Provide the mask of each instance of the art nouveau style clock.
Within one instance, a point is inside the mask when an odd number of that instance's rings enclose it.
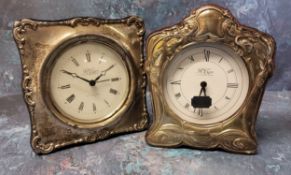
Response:
[[[146,135],[146,140],[150,145],[166,147],[172,147],[187,146],[195,148],[208,149],[219,148],[233,152],[251,154],[256,152],[255,122],[267,80],[273,72],[274,64],[273,60],[275,49],[275,42],[270,36],[255,29],[244,26],[238,23],[228,10],[212,5],[206,5],[195,10],[179,24],[156,32],[150,35],[147,44],[147,51],[146,70],[152,94],[154,114],[153,123]]]
[[[104,139],[116,134],[144,130],[147,125],[147,112],[145,104],[145,73],[143,69],[143,59],[142,48],[144,29],[142,20],[137,17],[129,17],[121,20],[105,20],[93,18],[77,18],[60,21],[38,21],[26,19],[15,22],[14,31],[14,37],[20,51],[23,68],[23,88],[25,100],[28,106],[31,118],[32,128],[31,144],[36,153],[48,153],[63,147],[81,143],[92,142]]]

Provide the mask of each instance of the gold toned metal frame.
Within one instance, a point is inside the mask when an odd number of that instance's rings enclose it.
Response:
[[[202,149],[210,149],[219,148],[227,151],[239,153],[252,154],[256,153],[257,141],[256,143],[255,124],[267,80],[271,75],[274,69],[275,40],[272,37],[255,29],[241,25],[231,14],[228,10],[214,5],[205,5],[195,10],[179,24],[161,30],[151,34],[147,42],[147,58],[145,66],[153,101],[153,122],[146,135],[146,140],[151,146],[172,147],[187,146]],[[237,112],[227,119],[221,122],[209,125],[201,125],[187,122],[179,117],[167,104],[164,96],[162,84],[164,77],[163,73],[175,55],[181,51],[183,47],[189,44],[197,44],[200,43],[216,43],[224,45],[231,49],[242,58],[246,65],[249,75],[250,85],[247,97],[242,105]]]
[[[108,20],[88,17],[82,18],[76,18],[58,21],[41,21],[28,19],[24,19],[15,22],[13,32],[14,38],[20,53],[23,71],[23,78],[22,85],[25,101],[29,110],[31,121],[31,144],[34,151],[40,154],[46,154],[62,148],[78,144],[94,142],[105,139],[111,136],[119,134],[143,130],[147,128],[148,122],[148,116],[145,99],[146,77],[143,67],[144,62],[143,53],[144,25],[142,19],[135,16],[131,16],[126,18],[115,20]],[[70,121],[60,112],[55,109],[49,97],[48,80],[50,70],[55,58],[54,54],[56,54],[63,48],[80,41],[85,40],[103,43],[112,48],[120,54],[128,69],[130,80],[129,87],[129,95],[121,108],[116,111],[108,118],[102,121],[87,124]]]

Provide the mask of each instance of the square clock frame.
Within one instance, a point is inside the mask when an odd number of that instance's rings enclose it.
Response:
[[[14,27],[13,34],[19,50],[23,71],[23,78],[22,85],[25,101],[29,110],[31,121],[31,144],[34,151],[40,154],[46,154],[61,148],[78,144],[94,142],[98,140],[102,140],[114,135],[142,130],[146,129],[148,122],[148,116],[145,99],[146,77],[143,68],[144,61],[143,56],[143,47],[144,25],[142,19],[132,16],[123,19],[115,20],[106,20],[94,18],[76,18],[58,21],[41,21],[26,19],[15,22]],[[77,120],[73,121],[64,114],[55,108],[55,105],[50,98],[50,91],[49,82],[53,65],[58,57],[56,55],[64,49],[71,45],[75,45],[87,41],[94,42],[105,45],[120,55],[128,72],[128,86],[124,88],[128,90],[128,94],[121,106],[113,111],[110,116],[101,120],[84,123]],[[97,80],[113,67],[113,65],[106,70],[95,70],[95,73],[99,71],[101,75],[94,80],[87,80],[91,86],[94,86]],[[62,71],[70,78],[83,78],[73,73]],[[84,103],[79,105],[79,110],[83,109]],[[99,107],[93,104],[93,110]]]

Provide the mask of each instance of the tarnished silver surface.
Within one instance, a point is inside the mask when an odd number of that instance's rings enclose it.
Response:
[[[153,33],[148,38],[146,51],[147,55],[147,59],[145,63],[145,70],[147,74],[150,92],[152,93],[153,115],[153,122],[146,134],[146,140],[149,145],[164,147],[176,147],[187,146],[195,148],[209,149],[220,148],[232,152],[250,154],[255,154],[257,145],[255,129],[255,125],[262,98],[265,91],[265,85],[270,76],[273,74],[274,66],[275,43],[274,39],[266,34],[243,25],[240,25],[230,12],[218,6],[210,5],[205,5],[194,10],[182,21],[178,24]],[[211,123],[199,123],[198,120],[190,117],[188,121],[172,107],[167,102],[167,95],[164,95],[165,87],[161,86],[167,78],[166,72],[172,71],[170,65],[175,64],[175,58],[187,48],[197,46],[203,43],[208,48],[211,44],[221,45],[225,45],[236,53],[245,64],[248,72],[249,80],[247,98],[240,97],[244,102],[235,112],[222,121]],[[186,75],[184,71],[181,77]],[[180,85],[181,90],[177,92],[183,92]],[[176,110],[180,110],[177,106]],[[191,82],[193,80],[187,79]],[[208,61],[205,55],[206,61]]]
[[[0,0],[0,175],[17,174],[155,174],[198,174],[209,175],[214,174],[235,175],[265,175],[274,174],[285,175],[291,173],[291,91],[291,63],[290,59],[291,51],[291,15],[290,11],[291,5],[291,0],[219,0],[90,0],[84,1],[78,0]],[[144,133],[133,134],[112,139],[94,144],[86,145],[57,152],[47,156],[38,156],[33,153],[29,144],[30,134],[30,123],[28,113],[22,97],[20,86],[21,70],[19,55],[13,40],[11,32],[14,20],[24,18],[47,19],[53,20],[78,16],[91,16],[105,18],[120,18],[131,15],[137,15],[144,18],[147,35],[153,31],[178,22],[194,8],[207,3],[214,3],[230,9],[234,16],[238,18],[241,23],[257,28],[274,36],[277,43],[276,66],[275,74],[269,83],[258,118],[257,129],[259,146],[257,155],[249,156],[231,154],[219,151],[205,151],[185,149],[169,149],[155,148],[147,146],[144,140]]]

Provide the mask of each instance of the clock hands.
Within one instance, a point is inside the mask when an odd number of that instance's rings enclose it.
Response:
[[[105,76],[107,71],[111,70],[114,66],[114,64],[112,65],[106,69],[102,71],[101,71],[100,75],[98,75],[95,79],[91,80],[89,80],[85,78],[80,76],[75,73],[70,72],[65,70],[61,70],[61,72],[72,76],[74,78],[78,78],[88,83],[89,83],[90,86],[95,86],[96,83],[99,83],[108,81],[111,79],[107,79],[98,81],[101,77]]]
[[[90,80],[89,80],[85,78],[81,77],[75,73],[71,73],[71,72],[65,70],[61,70],[61,72],[72,76],[74,78],[78,78],[86,82],[90,83]]]
[[[102,80],[96,81],[96,83],[100,83],[110,81],[110,79],[106,79]]]
[[[100,75],[96,77],[95,82],[101,78],[103,76],[107,74],[105,73],[114,67],[114,64],[112,65],[108,68],[102,71],[101,71]]]
[[[106,69],[102,71],[101,71],[100,75],[99,75],[94,79],[96,80],[90,80],[94,82],[92,83],[94,85],[91,85],[91,82],[90,85],[93,86],[94,86],[99,79],[103,76],[107,74],[105,73],[114,67],[114,64],[112,65]]]
[[[203,95],[202,94],[203,91],[204,95],[205,96],[206,96],[206,92],[207,82],[204,81],[200,83],[201,88],[199,96]]]
[[[198,114],[201,116],[203,116],[203,113],[202,108],[209,108],[212,104],[212,99],[210,97],[206,95],[206,92],[207,82],[203,81],[200,84],[201,88],[199,96],[194,96],[191,100],[191,105],[193,106],[194,110],[195,113],[196,108],[199,108]],[[202,97],[202,92],[205,95],[203,96]]]

